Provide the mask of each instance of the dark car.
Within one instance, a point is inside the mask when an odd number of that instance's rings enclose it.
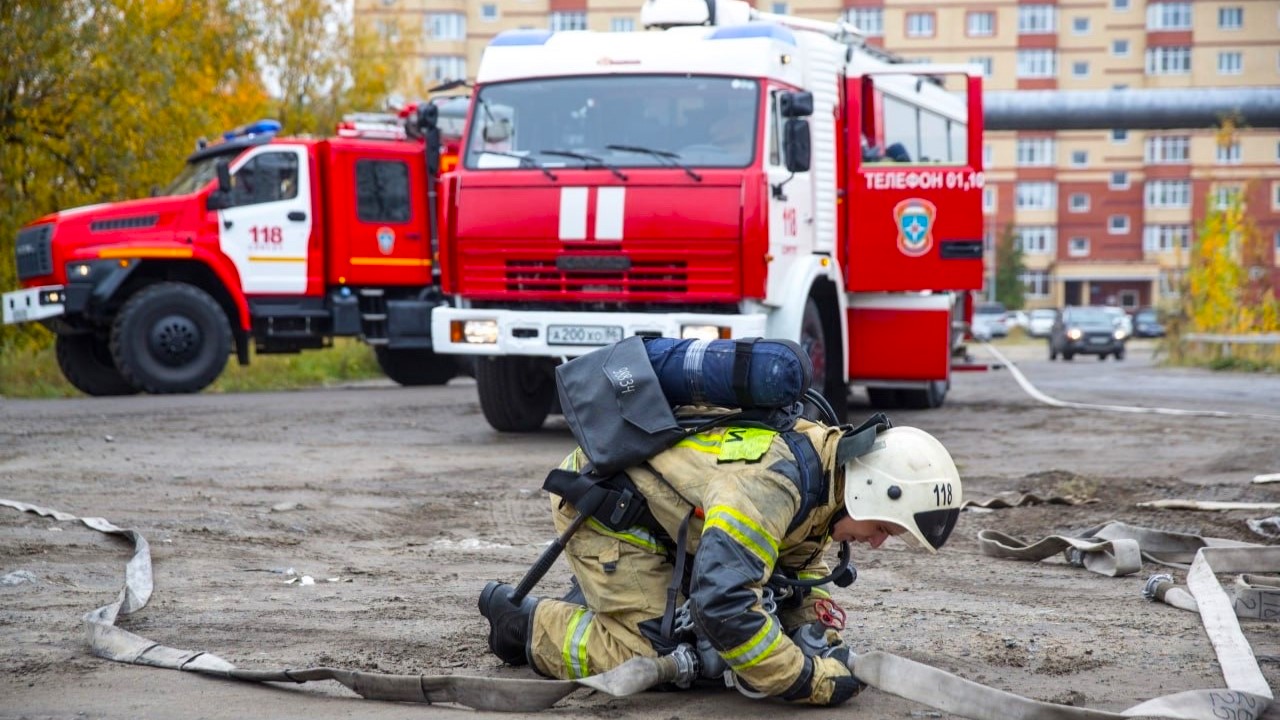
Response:
[[[1123,330],[1117,328],[1113,318],[1103,307],[1066,307],[1059,315],[1049,335],[1049,358],[1055,361],[1060,353],[1064,360],[1072,360],[1076,354],[1096,354],[1101,361],[1112,355],[1118,360],[1123,359],[1125,347]]]
[[[1137,311],[1134,316],[1134,334],[1138,337],[1163,337],[1165,334],[1165,326],[1159,321],[1159,316],[1155,308],[1147,307]]]

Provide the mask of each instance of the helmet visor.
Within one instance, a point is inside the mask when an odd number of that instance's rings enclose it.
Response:
[[[959,515],[959,508],[944,508],[916,513],[913,518],[920,535],[935,552],[945,543],[954,528]]]

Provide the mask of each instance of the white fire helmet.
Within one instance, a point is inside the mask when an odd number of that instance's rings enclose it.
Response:
[[[900,537],[933,553],[944,544],[955,525],[962,503],[961,479],[953,459],[943,445],[931,435],[915,427],[891,427],[877,435],[869,451],[848,461],[845,466],[845,511],[856,520],[873,520],[895,524],[907,529]]]

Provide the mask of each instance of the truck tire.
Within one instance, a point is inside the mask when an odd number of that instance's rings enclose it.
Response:
[[[200,288],[180,282],[164,282],[145,287],[128,299],[115,320],[111,338],[111,353],[122,375],[133,385],[149,393],[197,393],[214,381],[225,367],[231,347],[231,332],[226,315],[214,299]]]
[[[403,386],[419,386],[442,385],[457,375],[458,368],[453,357],[438,355],[430,349],[393,349],[379,346],[374,348],[376,358],[379,366],[388,378]]]
[[[810,359],[813,372],[811,387],[822,394],[836,414],[839,423],[845,423],[848,413],[848,388],[844,380],[840,364],[843,359],[838,347],[830,347],[827,342],[827,336],[822,315],[815,301],[811,296],[806,302],[801,324],[799,343]]]
[[[57,335],[55,341],[55,354],[60,370],[67,381],[79,390],[91,396],[119,396],[136,394],[140,390],[126,380],[117,368],[111,355],[108,341],[93,334],[78,334],[74,335]]]
[[[477,387],[481,408],[486,419],[493,428],[501,432],[531,432],[540,429],[550,412],[556,393],[553,371],[548,361],[540,358],[524,357],[496,357],[492,358],[478,358],[475,366]]]
[[[899,392],[896,388],[884,388],[868,387],[867,392],[870,404],[873,408],[880,409],[895,409],[900,407]]]
[[[902,389],[898,391],[898,396],[903,406],[910,409],[932,409],[940,407],[944,404],[948,388],[946,381],[931,381],[925,389]]]

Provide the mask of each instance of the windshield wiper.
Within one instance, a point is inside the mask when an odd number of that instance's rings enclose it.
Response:
[[[696,181],[702,182],[702,176],[697,173],[687,166],[679,161],[679,154],[671,151],[653,149],[639,146],[610,144],[605,149],[627,152],[647,154],[682,170],[690,177]]]
[[[559,179],[550,170],[529,156],[525,155],[497,150],[487,149],[476,151],[481,154],[491,154],[518,159],[522,167],[533,167],[538,169],[548,178],[554,181]]]
[[[586,154],[562,150],[556,150],[539,150],[538,154],[562,157],[567,157],[582,160],[584,163],[591,162],[607,169],[614,175],[621,180],[625,181],[629,178],[616,167],[595,156]]]

